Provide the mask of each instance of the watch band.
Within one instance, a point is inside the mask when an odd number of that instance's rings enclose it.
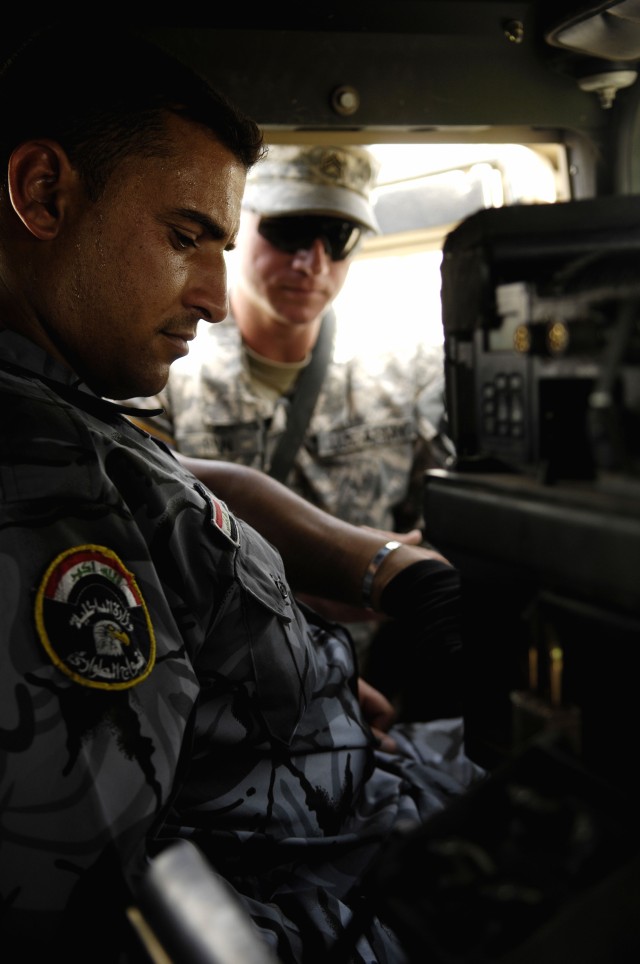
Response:
[[[366,570],[363,581],[362,588],[362,596],[363,604],[368,608],[372,608],[371,592],[374,578],[383,561],[389,553],[400,547],[403,543],[393,540],[388,542],[378,550],[371,560]]]

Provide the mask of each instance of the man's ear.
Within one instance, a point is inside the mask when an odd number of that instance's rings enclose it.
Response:
[[[29,232],[40,240],[49,240],[57,236],[68,196],[68,190],[73,179],[73,172],[66,154],[59,144],[53,141],[40,140],[25,142],[14,150],[10,158],[8,168],[8,182],[11,201],[15,211]]]

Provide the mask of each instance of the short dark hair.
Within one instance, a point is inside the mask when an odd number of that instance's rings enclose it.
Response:
[[[33,138],[50,138],[60,143],[79,172],[90,198],[97,199],[118,163],[129,154],[161,155],[167,148],[163,119],[167,110],[207,127],[234,155],[248,171],[266,151],[260,127],[189,66],[133,30],[101,31],[95,44],[55,27],[47,27],[27,39],[7,60],[0,73],[0,153],[5,177],[8,159],[17,145]]]

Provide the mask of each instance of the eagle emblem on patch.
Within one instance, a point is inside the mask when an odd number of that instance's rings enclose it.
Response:
[[[103,546],[86,545],[74,547],[60,554],[49,566],[38,589],[35,608],[35,618],[39,638],[54,664],[66,675],[82,685],[103,689],[126,689],[138,684],[149,675],[155,662],[156,652],[155,636],[147,608],[134,577],[115,553]]]

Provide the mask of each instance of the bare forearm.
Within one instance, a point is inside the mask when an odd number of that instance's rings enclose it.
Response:
[[[363,577],[371,559],[388,538],[378,532],[351,525],[320,510],[262,472],[231,463],[191,458],[179,455],[180,461],[225,502],[236,515],[254,527],[281,552],[292,587],[297,590],[358,605],[361,599]],[[387,556],[377,573],[372,586],[372,600],[375,607],[383,588],[397,572],[413,562],[427,558],[444,559],[438,553],[420,546],[404,545]]]

